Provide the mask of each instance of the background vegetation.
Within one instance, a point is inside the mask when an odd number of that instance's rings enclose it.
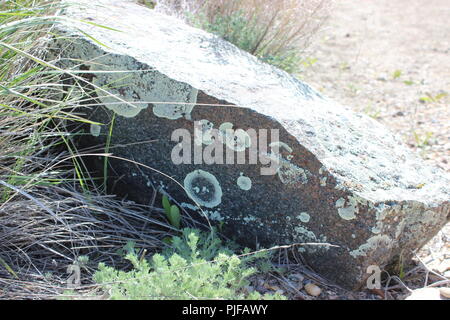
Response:
[[[309,44],[311,38],[320,27],[327,17],[330,5],[330,0],[309,0],[305,1],[291,0],[279,0],[275,1],[259,0],[209,0],[205,1],[181,0],[159,0],[150,5],[157,10],[184,18],[188,23],[217,35],[259,58],[263,61],[273,65],[290,73],[298,72],[302,61],[306,58],[304,52]]]

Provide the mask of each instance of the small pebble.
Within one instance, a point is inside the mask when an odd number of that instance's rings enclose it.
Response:
[[[291,278],[292,278],[298,281],[302,281],[304,280],[304,276],[302,274],[296,273],[298,274],[292,274],[288,277]]]
[[[436,269],[438,272],[443,273],[448,270],[450,270],[450,260],[446,260],[442,261]]]
[[[440,294],[444,297],[446,298],[450,298],[450,288],[446,287],[443,287],[438,290],[440,290]]]
[[[443,299],[441,298],[439,289],[435,288],[420,288],[422,289],[417,289],[412,292],[410,296],[405,299],[406,300],[439,300]]]
[[[312,283],[309,283],[305,285],[305,291],[310,295],[316,297],[320,295],[321,293],[321,289],[316,285]]]

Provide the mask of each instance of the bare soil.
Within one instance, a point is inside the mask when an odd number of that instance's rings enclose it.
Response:
[[[450,171],[450,22],[450,3],[446,0],[367,0],[363,2],[355,0],[341,0],[336,2],[332,15],[309,49],[308,56],[302,77],[314,87],[329,97],[377,119],[395,133],[399,134],[406,143],[428,163]]]
[[[308,49],[308,57],[304,63],[301,78],[325,95],[357,111],[365,113],[381,122],[394,133],[399,135],[408,146],[429,164],[450,172],[450,5],[447,0],[341,0],[335,2],[331,15],[326,24]],[[401,299],[409,295],[409,289],[421,288],[441,280],[442,285],[448,285],[450,277],[450,223],[417,254],[417,267],[410,269],[403,281],[405,286],[395,281],[392,287],[381,294],[388,298]]]

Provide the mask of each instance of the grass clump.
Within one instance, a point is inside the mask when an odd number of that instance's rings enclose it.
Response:
[[[282,295],[277,294],[269,295],[262,295],[255,291],[247,293],[244,289],[249,283],[247,279],[258,271],[254,267],[247,266],[251,259],[243,259],[232,253],[230,249],[222,246],[220,240],[211,233],[206,233],[187,228],[183,230],[183,236],[172,238],[172,247],[159,254],[154,254],[149,262],[135,251],[131,249],[125,257],[134,265],[132,271],[120,271],[103,263],[99,263],[99,269],[94,275],[95,282],[101,285],[104,291],[109,292],[109,299],[285,299]]]
[[[0,289],[0,297],[34,299],[57,297],[67,287],[68,267],[77,263],[83,255],[89,258],[89,263],[96,267],[99,262],[107,261],[118,267],[124,265],[122,256],[115,252],[128,241],[132,241],[154,253],[166,245],[163,239],[178,231],[165,222],[163,210],[153,204],[142,206],[105,194],[95,183],[84,163],[86,157],[95,155],[95,151],[78,150],[74,140],[82,134],[80,126],[93,123],[84,118],[87,80],[75,75],[79,74],[78,64],[71,68],[62,69],[58,67],[60,61],[66,59],[64,51],[60,51],[53,59],[49,54],[55,37],[64,38],[67,43],[76,40],[58,33],[56,26],[66,22],[60,11],[67,6],[57,1],[35,0],[0,1]],[[89,265],[81,274],[81,283],[90,283],[94,269]]]
[[[189,23],[204,30],[215,34],[266,62],[290,73],[298,72],[307,46],[311,37],[318,29],[326,17],[326,11],[329,0],[309,0],[305,1],[291,0],[268,1],[264,0],[218,0],[200,1],[160,0],[156,8],[160,6],[162,11],[184,16]]]

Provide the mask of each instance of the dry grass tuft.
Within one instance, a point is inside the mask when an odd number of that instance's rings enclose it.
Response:
[[[134,242],[137,248],[145,249],[148,253],[160,251],[166,244],[162,241],[166,237],[176,234],[177,230],[167,224],[161,209],[136,204],[132,202],[118,200],[112,196],[86,195],[67,185],[35,188],[25,196],[20,193],[16,199],[0,206],[0,255],[3,265],[0,269],[0,281],[3,285],[3,296],[24,294],[23,288],[17,286],[18,281],[28,281],[30,290],[39,295],[55,295],[67,289],[66,280],[70,276],[66,272],[69,265],[76,264],[81,256],[89,256],[89,262],[82,271],[82,282],[91,283],[91,274],[100,261],[118,267],[123,267],[127,265],[120,250],[130,242]],[[48,290],[38,290],[45,284]],[[32,289],[34,281],[36,286]]]

